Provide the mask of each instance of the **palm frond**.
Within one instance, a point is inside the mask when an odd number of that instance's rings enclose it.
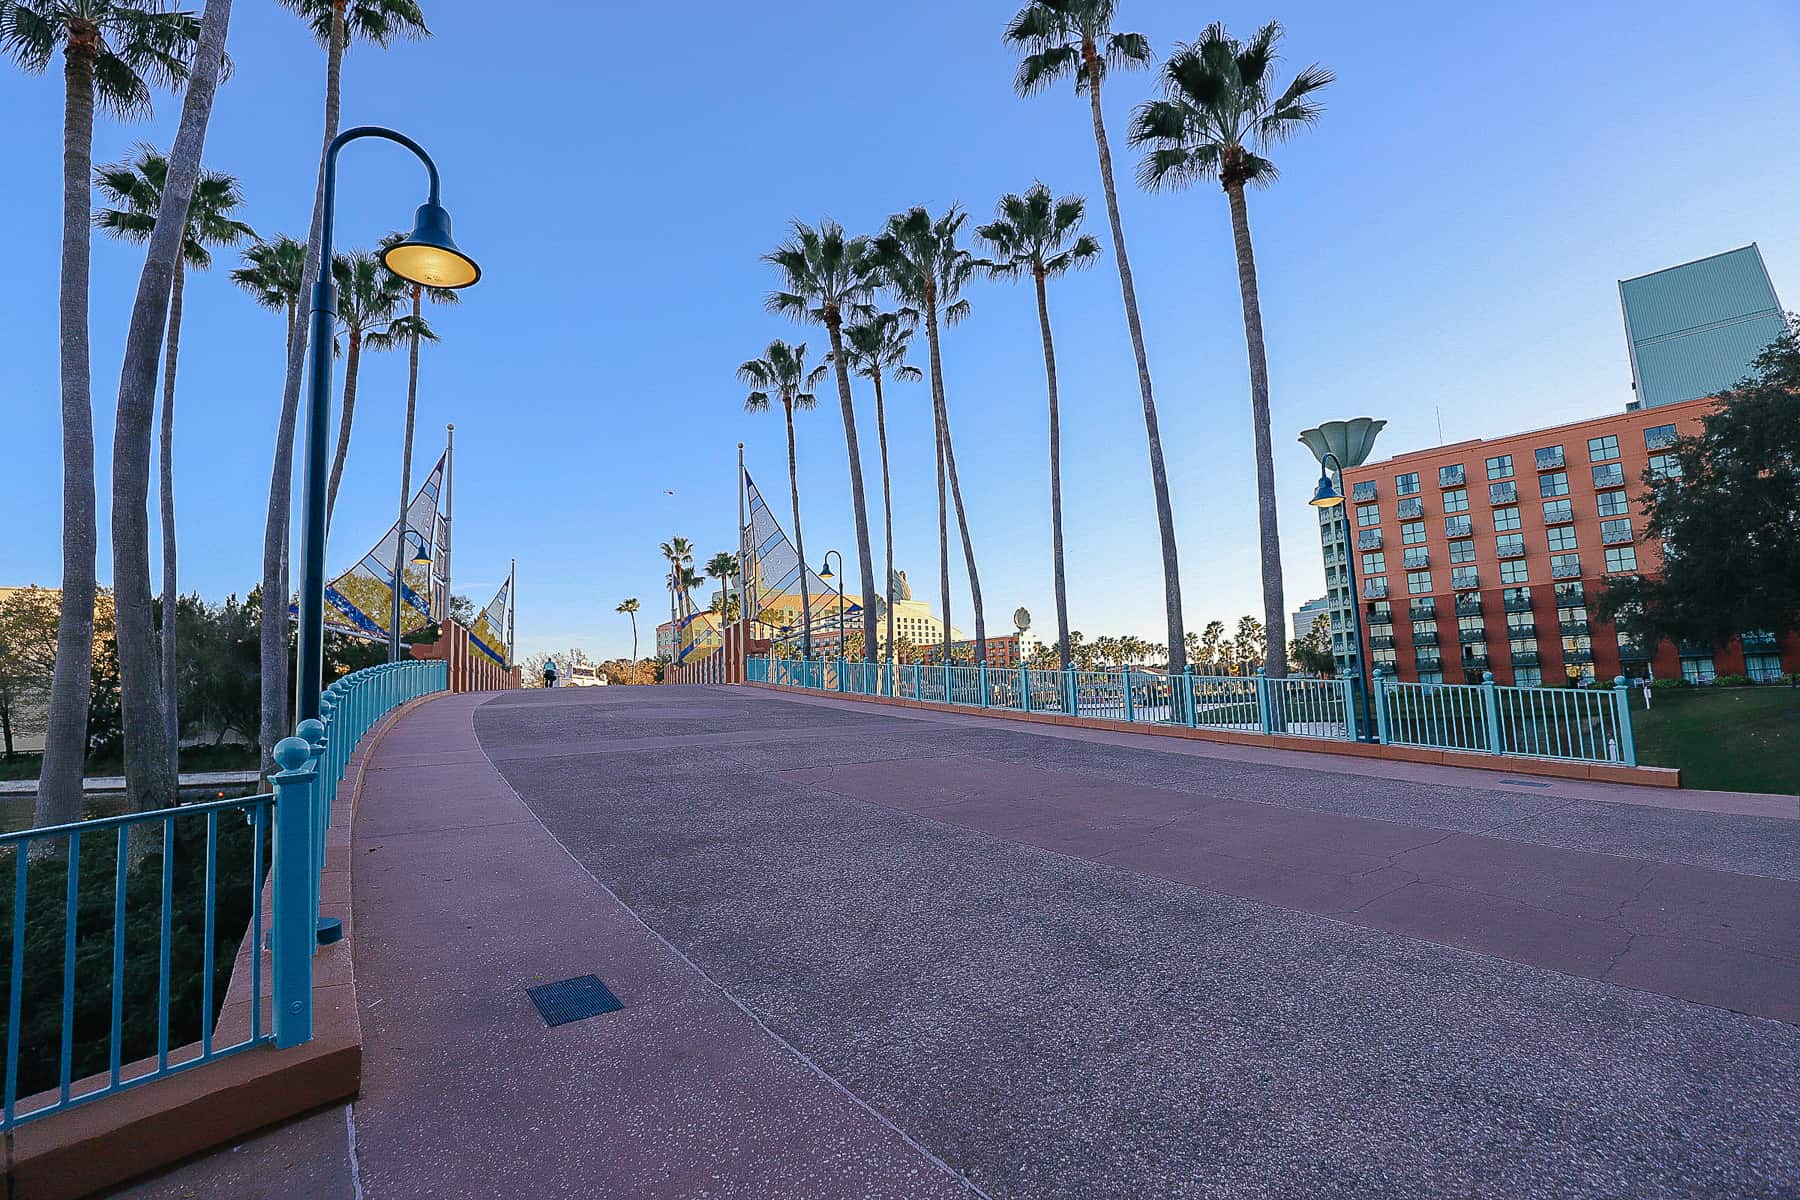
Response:
[[[50,18],[52,10],[45,6],[21,3],[16,0],[4,0],[0,5],[0,51],[10,57],[26,72],[34,74],[43,72],[51,62],[60,43],[57,24]]]
[[[1030,96],[1040,92],[1058,80],[1073,75],[1079,88],[1082,75],[1079,49],[1071,44],[1051,47],[1026,55],[1021,61],[1015,75],[1013,85],[1015,93],[1021,96]]]

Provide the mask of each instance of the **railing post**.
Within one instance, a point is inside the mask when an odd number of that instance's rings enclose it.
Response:
[[[1266,668],[1258,667],[1255,676],[1255,692],[1258,712],[1259,728],[1262,733],[1269,734],[1273,732],[1273,724],[1268,693],[1269,681],[1266,676]]]
[[[1190,728],[1197,727],[1198,722],[1197,699],[1195,690],[1192,663],[1187,663],[1184,668],[1183,678],[1184,694],[1184,718],[1186,723]]]
[[[316,865],[312,860],[313,809],[316,801],[317,773],[311,766],[312,748],[305,739],[290,736],[277,743],[273,756],[282,770],[274,776],[274,868],[272,938],[272,1014],[277,1047],[284,1048],[310,1041],[312,1034],[312,955],[316,942],[313,897]]]
[[[1489,751],[1497,755],[1503,752],[1498,691],[1493,672],[1484,672],[1482,690],[1488,745]]]
[[[847,691],[845,675],[847,659],[841,652],[837,659],[836,678],[837,686],[836,690],[841,693]]]
[[[1361,741],[1360,724],[1360,715],[1356,707],[1358,674],[1353,668],[1345,671],[1341,678],[1342,689],[1342,702],[1344,707],[1346,734],[1348,740]]]
[[[1121,675],[1123,683],[1124,720],[1129,724],[1135,720],[1130,667],[1127,665],[1123,670]]]
[[[1375,712],[1378,743],[1386,745],[1389,741],[1388,715],[1386,707],[1385,678],[1380,668],[1374,668],[1372,675],[1372,696]]]
[[[1021,710],[1026,713],[1031,712],[1029,667],[1022,661],[1020,665]]]
[[[952,694],[952,682],[953,676],[950,660],[946,659],[943,669],[944,683],[944,703],[948,705],[953,703]]]
[[[1620,755],[1624,765],[1633,767],[1637,766],[1634,731],[1631,722],[1629,683],[1625,676],[1619,675],[1614,678],[1614,700],[1616,704]]]
[[[1065,712],[1068,716],[1079,716],[1078,690],[1075,669],[1072,662],[1064,670],[1064,683],[1067,698]]]

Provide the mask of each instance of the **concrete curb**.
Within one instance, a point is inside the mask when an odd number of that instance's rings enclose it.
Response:
[[[1571,762],[1534,758],[1504,757],[1468,752],[1352,742],[1171,725],[1155,725],[1051,713],[1027,713],[1004,709],[989,709],[899,698],[834,692],[751,681],[744,686],[799,695],[942,712],[957,715],[1185,739],[1313,753],[1457,767],[1488,771],[1667,788],[1680,788],[1680,769]]]
[[[416,707],[451,694],[437,693],[406,702],[382,718],[346,765],[345,812],[329,829],[320,900],[321,912],[341,918],[345,937],[317,952],[314,970],[314,1038],[309,1043],[283,1050],[260,1046],[19,1127],[6,1136],[7,1200],[76,1200],[168,1166],[318,1108],[356,1096],[360,1088],[363,1040],[355,987],[349,846],[367,761],[394,724]],[[258,931],[248,929],[240,945],[213,1038],[226,1046],[244,1039],[250,1030],[251,960],[259,951]],[[270,1029],[269,965],[263,951],[262,1029]],[[197,1056],[198,1043],[170,1051],[172,1063]],[[125,1066],[126,1078],[155,1068],[154,1058]],[[101,1075],[74,1083],[75,1094],[107,1080]],[[265,923],[273,910],[267,884],[262,902]]]

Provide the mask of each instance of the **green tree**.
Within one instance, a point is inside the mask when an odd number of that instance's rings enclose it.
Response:
[[[1290,649],[1292,664],[1298,670],[1323,676],[1333,674],[1336,669],[1336,662],[1331,647],[1330,617],[1324,613],[1319,613],[1308,631],[1294,641]]]
[[[324,153],[340,130],[342,58],[352,39],[384,48],[395,39],[430,36],[417,0],[280,0],[307,24],[327,53],[322,139],[313,208],[298,294],[309,298],[320,269],[324,192]],[[290,340],[274,450],[263,549],[261,592],[274,596],[290,596],[287,553],[291,519],[292,465],[300,392],[304,376],[307,338],[302,324]],[[263,605],[261,633],[262,691],[260,740],[265,771],[272,767],[272,746],[289,732],[290,677],[288,663],[289,620],[284,605]]]
[[[824,379],[827,368],[822,365],[808,371],[805,361],[807,348],[804,343],[791,346],[779,340],[772,340],[761,358],[744,361],[737,370],[738,380],[752,388],[745,401],[745,410],[752,413],[769,411],[773,402],[780,402],[785,418],[794,542],[799,561],[799,584],[802,604],[801,631],[803,656],[810,658],[812,621],[808,578],[811,573],[804,551],[798,494],[796,439],[793,415],[796,410],[811,410],[816,404],[815,388]]]
[[[1243,45],[1230,37],[1221,23],[1210,24],[1195,43],[1180,45],[1162,69],[1165,97],[1140,106],[1130,132],[1130,143],[1149,147],[1138,174],[1145,188],[1182,187],[1199,180],[1216,179],[1228,197],[1248,352],[1256,470],[1267,673],[1273,677],[1286,674],[1285,616],[1272,445],[1268,372],[1257,277],[1245,197],[1246,186],[1266,186],[1276,179],[1276,166],[1262,154],[1320,118],[1321,109],[1312,96],[1333,81],[1332,73],[1314,64],[1297,73],[1285,88],[1277,88],[1273,74],[1282,27],[1271,21]]]
[[[640,601],[635,598],[629,598],[620,602],[615,611],[629,616],[632,632],[632,662],[634,666],[638,661],[638,633],[636,621],[636,616],[640,608]]]
[[[868,237],[849,237],[838,223],[825,218],[815,229],[797,221],[792,224],[792,237],[763,258],[783,272],[784,287],[769,294],[767,309],[801,321],[825,326],[830,342],[829,362],[835,370],[846,443],[862,596],[871,597],[876,594],[862,469],[844,338],[845,322],[873,314],[869,303],[881,275]],[[864,643],[867,659],[872,661],[877,628],[873,605],[863,605]]]
[[[1165,585],[1165,602],[1172,671],[1183,669],[1185,642],[1179,567],[1173,517],[1157,413],[1128,253],[1126,248],[1109,145],[1103,119],[1101,95],[1103,81],[1110,70],[1141,68],[1152,58],[1149,41],[1140,34],[1112,32],[1117,0],[1032,0],[1019,11],[1005,31],[1004,41],[1024,54],[1014,80],[1015,91],[1022,96],[1034,95],[1059,79],[1071,78],[1077,93],[1088,96],[1093,133],[1130,338],[1133,349],[1146,428],[1151,479],[1158,520]]]
[[[944,655],[950,657],[950,586],[945,479],[954,502],[969,580],[975,620],[975,653],[978,662],[986,662],[985,616],[980,583],[955,460],[943,381],[940,324],[956,324],[969,314],[969,304],[960,294],[977,269],[977,260],[956,242],[967,214],[954,205],[934,221],[922,206],[891,216],[875,244],[886,284],[904,304],[903,315],[910,320],[923,320],[926,329],[938,451],[940,567]]]
[[[1660,573],[1614,577],[1596,604],[1596,614],[1647,647],[1662,638],[1722,644],[1743,632],[1762,631],[1782,636],[1800,630],[1800,401],[1800,337],[1790,332],[1769,347],[1755,361],[1753,374],[1719,397],[1719,404],[1703,417],[1701,433],[1678,439],[1669,451],[1677,469],[1647,472],[1643,480],[1644,537],[1662,540],[1663,562]]]
[[[199,36],[199,21],[189,12],[171,12],[155,0],[0,0],[0,50],[30,74],[44,73],[60,49],[65,64],[59,323],[63,483],[62,538],[63,569],[56,664],[49,702],[49,725],[34,817],[36,824],[61,824],[81,817],[84,723],[91,687],[96,587],[96,489],[88,325],[92,150],[96,105],[123,120],[148,114],[152,85],[178,88],[188,75]]]
[[[718,580],[720,585],[720,602],[714,609],[723,619],[734,605],[731,602],[731,581],[739,570],[738,556],[722,550],[707,561],[704,568],[706,576]]]
[[[1029,275],[1034,282],[1047,382],[1053,572],[1059,655],[1063,667],[1070,664],[1062,516],[1060,416],[1056,365],[1047,298],[1047,281],[1095,263],[1101,251],[1098,240],[1080,232],[1086,202],[1079,196],[1056,198],[1040,181],[1022,195],[1008,194],[998,202],[995,221],[978,229],[977,236],[990,245],[994,259],[988,270],[1003,279]]]
[[[377,353],[417,340],[436,340],[436,335],[422,319],[403,313],[409,285],[383,264],[375,252],[359,250],[334,255],[333,273],[338,292],[338,328],[345,339],[345,366],[341,411],[335,451],[327,488],[326,523],[329,530],[350,444],[357,397],[361,354],[365,348]]]
[[[234,245],[255,235],[250,226],[232,216],[244,201],[237,180],[224,172],[201,170],[187,208],[185,234],[173,269],[163,361],[162,407],[159,428],[159,505],[162,563],[161,619],[161,673],[165,725],[173,771],[179,776],[179,708],[176,623],[178,589],[178,563],[173,491],[174,406],[186,269],[207,270],[212,264],[211,248]],[[97,209],[94,218],[96,226],[126,241],[142,243],[150,237],[168,176],[168,160],[152,147],[140,144],[135,161],[104,166],[95,175],[100,192],[116,207]]]
[[[1246,675],[1254,672],[1253,664],[1265,657],[1267,635],[1263,624],[1247,613],[1238,622],[1231,646],[1238,672]]]
[[[125,735],[125,777],[131,802],[142,810],[165,808],[179,800],[174,751],[168,736],[150,569],[148,509],[157,372],[169,318],[173,280],[188,237],[190,203],[201,175],[201,156],[216,91],[225,68],[224,48],[232,6],[231,0],[207,0],[157,211],[149,233],[123,349],[112,446],[111,537],[118,654]]]
[[[921,381],[924,373],[906,362],[914,330],[906,327],[899,313],[877,313],[844,329],[845,349],[852,369],[873,382],[881,467],[884,519],[886,599],[882,607],[886,625],[884,644],[891,661],[895,652],[894,606],[895,588],[891,478],[885,420],[884,381],[890,379],[906,382]]]
[[[15,738],[22,720],[41,725],[44,704],[50,690],[56,655],[59,600],[54,592],[34,586],[18,590],[0,601],[0,747],[8,761],[15,756]]]
[[[670,597],[671,627],[672,639],[676,631],[676,624],[684,613],[681,607],[679,584],[682,570],[693,561],[693,553],[690,541],[682,537],[674,537],[661,545],[661,551],[669,567],[665,582]]]
[[[290,349],[296,334],[306,246],[286,235],[279,235],[272,242],[257,241],[242,252],[242,265],[230,271],[231,280],[251,295],[261,307],[286,315],[286,344]]]

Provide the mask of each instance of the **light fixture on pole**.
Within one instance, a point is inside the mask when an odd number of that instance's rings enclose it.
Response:
[[[1310,503],[1314,507],[1324,509],[1340,508],[1344,503],[1342,484],[1342,465],[1335,452],[1327,450],[1321,456],[1321,474]],[[1362,636],[1361,605],[1354,562],[1356,551],[1350,544],[1348,522],[1344,523],[1344,560],[1348,575],[1353,641],[1358,650],[1357,659],[1361,659]],[[1349,716],[1352,736],[1359,741],[1364,740],[1359,706],[1353,701]],[[1326,463],[1337,470],[1339,484],[1335,487]]]
[[[826,551],[823,557],[824,565],[820,575],[821,579],[829,582],[834,581],[837,594],[837,629],[839,658],[847,657],[844,641],[844,595],[841,577],[843,570],[843,557],[840,551],[834,549]],[[834,554],[838,558],[838,570],[835,575],[830,568],[830,559]]]
[[[340,133],[327,147],[324,164],[319,271],[312,290],[308,337],[309,383],[305,456],[302,556],[299,595],[298,657],[296,675],[296,720],[318,719],[321,705],[326,534],[326,489],[329,461],[334,333],[337,315],[336,288],[332,272],[337,158],[343,146],[369,136],[392,141],[410,150],[424,164],[428,175],[428,198],[416,211],[413,233],[382,251],[387,268],[406,281],[435,288],[458,289],[475,283],[481,274],[475,262],[454,244],[448,212],[441,205],[438,171],[430,157],[415,141],[391,129],[360,125]]]

